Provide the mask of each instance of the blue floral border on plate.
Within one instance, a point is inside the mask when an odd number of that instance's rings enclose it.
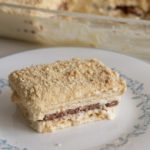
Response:
[[[8,84],[7,80],[3,79],[0,79],[0,95],[2,93],[2,89],[7,86],[8,86]]]
[[[0,149],[3,150],[27,150],[27,148],[20,149],[19,147],[11,145],[7,143],[7,140],[0,139]]]
[[[101,146],[95,148],[94,150],[116,150],[121,147],[128,143],[129,140],[131,139],[139,136],[146,133],[146,131],[149,127],[150,123],[150,94],[148,94],[144,93],[144,84],[136,80],[134,80],[121,73],[121,72],[117,70],[117,72],[119,72],[121,76],[122,77],[126,80],[128,88],[131,90],[134,96],[131,98],[134,100],[140,100],[136,107],[141,111],[141,116],[138,117],[138,119],[137,123],[133,126],[133,130],[131,132],[121,136],[115,140],[111,143],[105,145],[101,147]],[[7,143],[7,140],[0,139],[0,149],[5,150],[28,150],[25,148],[21,149],[17,147]],[[0,94],[2,93],[3,87],[4,89],[7,85],[8,86],[7,80],[3,79],[0,79]]]
[[[145,134],[148,128],[149,128],[150,122],[150,94],[148,94],[144,93],[144,84],[136,80],[134,80],[121,73],[121,72],[115,69],[112,69],[118,72],[122,78],[124,78],[126,81],[128,89],[130,89],[133,95],[132,100],[136,100],[137,101],[139,100],[138,104],[135,106],[141,111],[141,115],[136,119],[138,120],[134,126],[132,131],[126,134],[119,137],[111,143],[105,145],[101,147],[101,146],[93,150],[117,150],[121,147],[128,143],[130,139],[138,137],[143,134]]]
[[[0,150],[27,150],[27,148],[24,148],[20,149],[19,147],[9,144],[8,141],[0,138]],[[4,79],[0,79],[0,94],[2,94],[3,87],[4,88],[8,86],[8,84],[7,80]]]

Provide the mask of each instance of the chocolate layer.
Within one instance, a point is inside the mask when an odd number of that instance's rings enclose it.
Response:
[[[117,11],[117,9],[120,10],[125,14],[132,14],[138,16],[143,16],[144,13],[142,9],[138,7],[132,6],[117,6],[116,9]]]
[[[76,114],[80,112],[85,112],[91,110],[100,109],[104,110],[104,106],[103,106],[98,103],[94,104],[88,105],[82,107],[78,107],[74,109],[69,109],[65,111],[60,112],[48,115],[45,116],[43,120],[46,121],[48,121],[61,118],[68,115],[72,115]],[[113,101],[110,103],[105,104],[105,107],[113,107],[117,105],[118,105],[118,101]]]

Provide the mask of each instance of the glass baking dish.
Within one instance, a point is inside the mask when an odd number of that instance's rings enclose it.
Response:
[[[133,19],[124,19],[108,17],[104,17],[96,15],[79,13],[75,12],[59,11],[50,10],[46,9],[29,7],[25,6],[21,6],[10,4],[0,3],[0,37],[6,37],[23,40],[39,43],[52,46],[79,46],[100,48],[104,49],[118,52],[145,59],[150,60],[150,21]]]

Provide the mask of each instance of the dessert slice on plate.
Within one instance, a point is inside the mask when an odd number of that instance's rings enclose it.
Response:
[[[12,97],[12,101],[17,104],[21,111],[29,122],[32,127],[39,132],[48,132],[63,128],[80,124],[87,122],[106,119],[115,119],[115,110],[119,103],[122,95],[123,95],[126,89],[126,85],[124,80],[115,72],[109,68],[105,66],[102,62],[96,59],[72,59],[65,61],[58,61],[54,63],[34,66],[15,71],[9,75],[9,83],[13,91]]]

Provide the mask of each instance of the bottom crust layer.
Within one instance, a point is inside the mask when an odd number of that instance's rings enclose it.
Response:
[[[95,111],[90,111],[88,112],[75,115],[71,115],[60,119],[58,119],[51,121],[42,121],[30,122],[31,127],[35,130],[41,133],[51,132],[68,127],[74,126],[82,124],[93,121],[103,120],[107,120],[114,119],[115,117],[115,111],[114,109],[116,108],[110,108],[109,110],[105,111],[99,111],[93,110]]]

